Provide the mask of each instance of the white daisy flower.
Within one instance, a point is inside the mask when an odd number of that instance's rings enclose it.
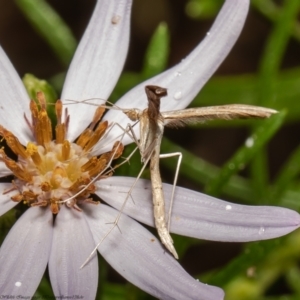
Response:
[[[112,154],[111,150],[120,132],[115,128],[100,140],[101,133],[93,141],[89,135],[81,134],[92,121],[95,107],[82,104],[69,106],[69,121],[61,115],[61,102],[57,104],[58,123],[55,141],[52,142],[51,125],[44,108],[43,95],[39,95],[42,106],[40,110],[30,101],[21,81],[5,53],[0,49],[0,88],[2,92],[0,108],[0,133],[17,156],[15,160],[6,156],[7,148],[1,150],[0,176],[15,175],[13,183],[1,183],[0,216],[22,201],[30,206],[9,232],[0,249],[0,294],[7,295],[33,296],[48,264],[51,283],[55,296],[66,296],[79,295],[86,299],[95,299],[98,281],[98,267],[97,256],[93,257],[84,268],[80,268],[95,246],[108,231],[107,223],[115,220],[125,195],[135,178],[111,177],[97,181],[71,201],[63,205],[57,202],[80,192],[80,186],[91,181],[104,165],[99,166],[102,157],[106,166]],[[162,299],[223,299],[224,294],[221,289],[203,284],[190,276],[149,231],[135,220],[154,226],[149,181],[139,180],[133,192],[135,204],[128,202],[118,225],[122,232],[113,229],[98,249],[111,266],[129,281],[153,296]],[[170,231],[180,234],[215,241],[251,241],[278,237],[298,228],[300,221],[299,214],[286,208],[272,207],[255,207],[232,204],[187,189],[177,188]],[[92,17],[71,64],[62,93],[62,104],[66,99],[81,100],[92,98],[108,98],[115,85],[122,70],[128,47],[131,0],[98,0]],[[249,0],[226,0],[210,32],[188,57],[176,66],[136,87],[118,101],[120,107],[143,108],[147,105],[143,87],[149,83],[167,87],[170,96],[161,103],[162,111],[183,108],[187,106],[222,62],[235,42],[243,26],[249,6]],[[124,126],[129,121],[121,112],[113,110],[107,113],[95,132],[105,130],[108,125],[117,122]],[[91,205],[90,196],[94,192],[109,204]],[[170,185],[164,184],[166,199],[170,197]],[[89,168],[93,158],[96,162],[95,168]],[[73,143],[79,135],[84,141]],[[90,148],[97,157],[91,158]],[[102,113],[98,109],[97,121]],[[125,144],[131,141],[125,137]]]

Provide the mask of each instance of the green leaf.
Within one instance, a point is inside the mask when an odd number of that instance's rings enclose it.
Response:
[[[300,6],[299,0],[285,0],[281,13],[278,18],[272,31],[268,38],[261,60],[261,63],[259,69],[259,87],[258,91],[259,93],[259,105],[268,106],[273,105],[276,101],[277,96],[275,92],[276,79],[278,75],[282,59],[289,40],[293,24],[296,19],[298,10]],[[252,183],[257,195],[257,199],[261,199],[266,197],[266,191],[265,187],[268,181],[268,170],[266,150],[262,147],[250,165],[251,173]]]
[[[298,231],[296,231],[291,234],[280,238],[266,241],[255,242],[247,245],[240,255],[232,260],[230,263],[221,270],[205,276],[206,281],[208,280],[210,284],[218,285],[224,288],[226,293],[230,294],[229,299],[265,299],[257,297],[263,295],[266,290],[272,288],[274,282],[284,274],[290,270],[292,266],[296,264],[300,257],[299,251],[300,241],[300,235]],[[235,291],[239,288],[234,289],[237,281],[240,284],[245,284],[246,290],[242,291]],[[250,284],[256,292],[256,297],[253,297],[253,290],[247,291],[247,284]],[[247,294],[243,297],[233,296],[237,294],[235,293],[243,292]],[[299,275],[294,273],[293,276],[293,281]]]
[[[284,165],[277,176],[274,182],[271,196],[274,200],[273,203],[278,203],[285,192],[293,180],[299,178],[296,178],[300,171],[300,146],[298,146],[296,150],[291,154],[289,159],[288,160]]]
[[[281,8],[276,3],[271,0],[252,0],[251,2],[253,6],[254,7],[262,14],[271,21],[276,22],[281,12]],[[300,23],[295,20],[292,29],[292,36],[299,41],[300,41]]]
[[[222,0],[213,0],[215,1],[207,0],[190,0],[187,4],[185,9],[186,13],[190,18],[205,19],[213,18],[218,12],[222,6],[223,2]]]
[[[161,148],[161,153],[181,152],[183,157],[182,162],[180,168],[180,177],[184,177],[197,184],[198,185],[205,185],[211,180],[217,177],[220,172],[220,168],[219,168],[200,158],[193,154],[187,150],[172,142],[168,139],[165,136],[162,141]],[[224,188],[224,193],[230,196],[250,204],[254,197],[254,193],[250,185],[249,179],[248,181],[240,176],[233,175],[229,180],[227,185]],[[166,167],[174,172],[174,164],[172,160],[167,159],[163,159],[160,163],[165,167]]]
[[[269,105],[276,101],[275,86],[276,82],[275,81],[288,41],[289,41],[293,25],[297,18],[297,16],[300,6],[300,0],[285,0],[281,13],[268,39],[262,56],[259,74],[260,91],[260,105]]]
[[[299,284],[300,280],[300,272],[299,268],[295,265],[294,265],[289,268],[287,273],[286,276],[287,282],[290,287],[295,291],[296,291],[299,296],[300,296],[300,288]]]
[[[170,38],[168,28],[166,23],[161,23],[156,30],[151,39],[146,52],[142,74],[144,78],[149,78],[157,74],[162,72],[166,68],[167,62],[169,55],[169,50]]]
[[[43,92],[47,100],[47,103],[55,103],[57,99],[57,95],[55,91],[52,87],[46,80],[40,79],[31,74],[25,74],[23,78],[24,79],[22,79],[28,94],[29,94],[30,99],[36,99],[37,92]]]
[[[165,137],[164,137],[162,142],[161,149],[162,153],[181,152],[183,157],[180,169],[180,176],[185,178],[196,184],[200,187],[206,184],[210,181],[219,176],[221,169],[198,157],[187,150],[172,142]],[[253,204],[255,197],[255,192],[251,185],[251,181],[238,175],[234,175],[229,178],[227,183],[223,188],[223,193],[231,198],[237,199],[240,203]],[[279,205],[296,210],[300,210],[300,203],[299,199],[300,187],[297,189],[293,188],[289,188],[278,201]],[[164,159],[160,161],[161,165],[174,172],[174,164],[172,160]]]
[[[218,195],[226,184],[231,176],[235,174],[245,167],[245,166],[254,156],[272,137],[277,131],[283,123],[286,113],[282,112],[271,117],[263,122],[251,135],[247,140],[244,146],[241,147],[233,156],[230,160],[226,162],[218,176],[211,181],[206,187],[205,191],[209,194]]]
[[[37,92],[43,92],[46,98],[46,103],[50,105],[47,106],[47,111],[49,116],[52,121],[52,124],[56,124],[55,106],[54,105],[57,99],[57,96],[55,91],[49,83],[45,80],[39,79],[33,75],[31,74],[24,74],[26,75],[22,79],[30,99],[37,101],[36,94],[37,96]]]
[[[50,5],[46,1],[42,0],[15,0],[15,2],[26,17],[30,22],[34,28],[40,35],[49,45],[52,49],[56,55],[65,66],[68,66],[72,58],[76,48],[77,44],[76,40],[73,35],[71,31],[64,21]]]
[[[252,201],[257,203],[258,204],[263,204],[261,203],[267,204],[271,197],[268,195],[266,187],[269,183],[268,161],[267,152],[262,147],[256,154],[250,165],[250,171],[251,183],[252,187],[255,192],[255,197],[256,201]]]
[[[215,272],[209,276],[205,276],[206,281],[210,284],[219,286],[223,286],[231,281],[235,278],[240,274],[246,272],[248,268],[255,266],[265,260],[272,252],[280,247],[283,243],[283,238],[279,239],[275,239],[266,241],[256,242],[247,245],[243,251],[242,254],[235,258],[226,266],[222,268],[219,272]]]
[[[257,299],[252,299],[255,300],[299,300],[299,295],[283,295],[281,296],[272,296],[264,297],[260,297]]]

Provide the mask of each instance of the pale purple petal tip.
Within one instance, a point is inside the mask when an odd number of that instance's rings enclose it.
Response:
[[[28,118],[30,116],[29,105],[29,98],[23,84],[18,75],[16,71],[10,61],[1,47],[0,48],[0,84],[1,98],[0,115],[1,125],[12,132],[16,136],[22,144],[27,144],[28,140],[32,139],[32,135],[23,117],[24,112]]]
[[[117,81],[122,70],[127,53],[129,41],[130,13],[131,13],[131,0],[111,0],[109,1],[97,1],[92,18],[77,49],[66,78],[61,98],[66,103],[65,99],[74,100],[86,100],[92,98],[102,98],[94,103],[103,104],[103,99],[107,100]],[[74,105],[69,105],[68,109],[71,116],[68,137],[70,140],[74,140],[81,132],[83,128],[87,127],[91,121],[96,107],[84,104],[76,104]]]
[[[64,295],[70,297],[75,295],[79,295],[83,297],[83,299],[95,299],[98,281],[98,261],[97,256],[93,257],[89,263],[84,268],[80,269],[81,266],[95,246],[93,238],[90,230],[83,214],[72,209],[67,208],[63,206],[60,211],[55,220],[55,230],[53,236],[52,248],[49,263],[49,272],[54,295]]]
[[[52,223],[53,217],[50,210],[34,207],[36,208],[29,208],[20,218],[9,232],[0,249],[0,264],[1,268],[0,277],[0,287],[1,295],[8,295],[17,297],[19,295],[30,297],[33,296],[41,280],[46,268],[48,261],[51,245],[53,228]]]
[[[147,105],[147,99],[144,91],[144,87],[149,84],[162,86],[168,89],[168,97],[164,97],[161,102],[161,111],[165,111],[185,108],[193,99],[216,70],[228,54],[235,43],[243,27],[248,12],[249,4],[249,0],[226,0],[212,27],[203,40],[187,57],[174,67],[140,84],[123,96],[117,103],[118,106],[124,108],[139,108],[144,109]],[[111,111],[106,114],[105,119],[111,122],[117,122],[125,127],[129,121],[127,117],[121,112]],[[122,131],[114,130],[111,139],[113,140]],[[127,136],[123,141],[124,144],[132,142]],[[105,139],[106,144],[112,140]],[[139,132],[137,131],[137,137],[139,137]]]
[[[171,255],[167,253],[158,240],[147,230],[135,221],[123,214],[118,223],[119,229],[115,228],[105,239],[98,249],[111,266],[130,282],[159,299],[179,299],[216,300],[223,299],[225,293],[219,288],[201,283],[190,276]],[[95,208],[87,204],[84,209],[87,214],[87,219],[93,234],[96,243],[98,243],[108,231],[113,224],[106,224],[114,221],[118,213],[117,211],[105,205],[102,204]]]
[[[271,206],[252,206],[242,205],[226,202],[210,196],[187,189],[176,187],[174,202],[172,211],[171,228],[171,232],[202,239],[218,241],[241,242],[270,239],[287,234],[296,229],[300,226],[300,215],[296,212],[286,208]],[[153,221],[151,187],[150,181],[140,179],[133,190],[132,196],[134,203],[130,198],[125,207],[124,213],[146,224],[153,226]],[[102,199],[116,208],[120,208],[126,196],[126,194],[136,178],[120,177],[112,177],[98,182],[98,193]],[[163,186],[167,211],[170,202],[172,186],[165,183]]]
[[[16,191],[4,192],[10,190],[12,186],[11,183],[0,183],[0,216],[1,216],[18,204],[17,202],[13,202],[11,199],[11,195],[12,197],[15,193],[16,195]]]

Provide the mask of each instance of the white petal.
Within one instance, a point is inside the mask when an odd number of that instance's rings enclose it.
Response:
[[[10,197],[16,194],[17,193],[15,190],[4,194],[5,191],[11,189],[12,185],[11,183],[6,183],[2,182],[1,184],[0,182],[0,216],[1,216],[18,204],[17,202],[13,202]]]
[[[116,104],[122,108],[147,108],[147,99],[143,88],[147,85],[158,85],[168,89],[168,96],[163,98],[161,102],[161,111],[165,111],[186,108],[194,98],[226,57],[238,38],[243,27],[248,12],[249,4],[249,0],[226,0],[221,10],[208,34],[203,40],[187,57],[174,67],[140,84],[123,96]],[[105,116],[105,120],[118,123],[125,127],[129,123],[129,119],[121,111],[109,111]],[[108,151],[111,146],[107,145],[117,136],[121,134],[121,130],[114,130],[110,138],[105,140],[106,148],[102,151]],[[127,136],[123,141],[124,144],[131,143],[132,141]],[[136,130],[137,137],[139,137],[138,126],[136,126]]]
[[[300,226],[300,215],[296,212],[286,208],[271,206],[252,206],[242,205],[226,202],[210,196],[187,189],[176,187],[170,230],[175,233],[198,238],[217,241],[242,242],[268,239],[278,237],[286,234],[296,229]],[[152,210],[151,181],[140,179],[134,188],[132,195],[133,201],[130,198],[125,207],[124,213],[140,221],[154,227]],[[98,190],[97,194],[105,201],[114,207],[120,208],[126,196],[126,194],[136,178],[122,177],[115,176],[98,182]],[[168,208],[171,196],[172,185],[163,184],[166,206]]]
[[[30,115],[29,108],[29,98],[25,89],[25,88],[16,71],[6,55],[2,48],[0,46],[0,89],[1,93],[0,102],[0,125],[11,131],[14,135],[18,137],[19,141],[23,144],[27,144],[27,140],[32,139],[32,136],[23,116],[25,112],[27,117],[31,116]]]
[[[82,270],[80,267],[95,246],[93,238],[82,212],[75,211],[74,209],[69,209],[63,206],[60,211],[55,220],[55,227],[51,252],[49,263],[49,272],[54,295],[67,295],[65,296],[79,295],[86,299],[95,299],[97,289],[98,277],[98,261],[96,255]]]
[[[16,297],[20,295],[29,297],[33,296],[39,284],[47,266],[51,246],[53,227],[53,216],[49,209],[37,208],[29,208],[16,223],[10,231],[3,243],[0,250],[0,287],[1,295],[11,295]]]
[[[223,291],[219,288],[200,283],[189,275],[185,271],[176,260],[167,253],[156,238],[142,226],[127,216],[122,215],[118,224],[121,232],[116,228],[110,233],[98,249],[99,251],[112,267],[130,282],[152,295],[160,299],[191,299],[214,300],[223,299],[224,295]],[[95,242],[99,242],[112,225],[106,224],[113,221],[119,212],[105,205],[100,204],[96,208],[86,204],[84,209],[89,216],[88,221],[94,237]]]
[[[99,98],[107,100],[117,81],[122,70],[127,53],[129,41],[129,28],[130,24],[131,0],[118,0],[102,1],[98,0],[92,17],[81,41],[77,49],[69,70],[63,90],[61,99],[84,100],[91,98]],[[69,140],[74,140],[91,121],[96,107],[83,104],[69,105],[68,107],[71,117],[68,135]],[[97,103],[103,103],[102,99]]]
[[[12,174],[11,170],[8,169],[4,163],[0,161],[0,177],[3,177],[7,176],[12,175]]]

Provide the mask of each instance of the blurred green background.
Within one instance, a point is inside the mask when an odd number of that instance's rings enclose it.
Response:
[[[266,121],[217,122],[176,130],[167,130],[162,147],[162,153],[178,151],[184,152],[180,175],[179,185],[211,194],[232,202],[255,205],[280,205],[300,211],[300,152],[299,141],[300,123],[300,0],[251,0],[251,7],[244,29],[232,51],[213,77],[191,104],[191,106],[207,106],[234,103],[242,103],[266,106],[277,109],[282,112]],[[288,236],[274,240],[245,244],[219,243],[174,236],[175,244],[180,256],[180,262],[191,275],[207,283],[217,285],[224,289],[228,300],[252,299],[259,300],[285,300],[300,299],[300,232],[296,231]],[[5,2],[0,11],[0,42],[22,78],[27,72],[50,83],[56,91],[48,90],[52,98],[60,94],[64,76],[77,44],[87,24],[95,3],[93,0],[48,0],[16,0]],[[156,74],[180,61],[199,43],[209,29],[223,2],[219,0],[136,0],[133,5],[130,49],[123,74],[110,100],[115,101],[128,90],[143,80]],[[154,299],[123,279],[100,258],[101,266],[98,299]],[[161,165],[164,182],[173,182],[174,160],[162,160]],[[136,176],[140,167],[138,154],[129,167],[122,168],[118,174]],[[36,295],[41,296],[52,295],[48,276],[46,274]],[[0,220],[2,228],[6,228],[16,219],[12,211]],[[24,80],[28,88],[44,84],[28,74]],[[1,229],[1,240],[7,231]],[[130,153],[130,146],[125,150]]]

